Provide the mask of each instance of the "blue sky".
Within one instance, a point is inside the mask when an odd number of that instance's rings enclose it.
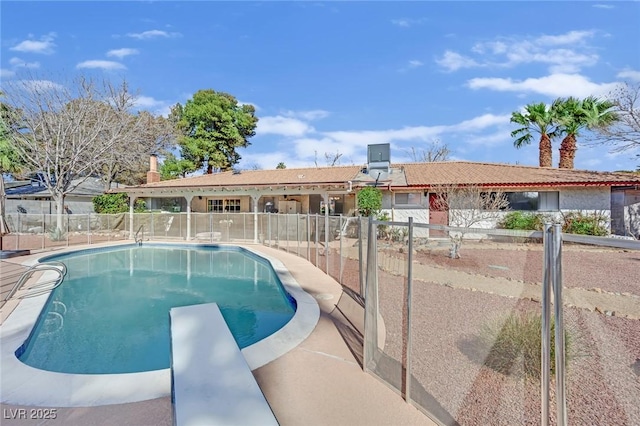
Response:
[[[241,150],[241,167],[274,168],[281,161],[290,167],[326,166],[325,153],[341,153],[340,165],[365,164],[367,144],[390,142],[392,162],[409,161],[411,148],[422,149],[437,139],[451,148],[451,159],[537,165],[537,142],[519,151],[512,146],[510,114],[530,102],[550,102],[557,97],[607,95],[619,82],[640,82],[640,2],[491,1],[355,2],[138,2],[122,1],[100,2],[1,2],[0,79],[17,79],[26,71],[54,81],[57,75],[102,73],[116,81],[123,77],[139,92],[138,107],[164,115],[175,102],[185,103],[198,89],[211,89],[231,93],[242,102],[255,104],[260,122],[249,147]],[[576,168],[595,170],[635,169],[639,162],[632,152],[613,154],[608,147],[593,147],[581,142],[576,157]],[[558,159],[559,140],[554,144],[554,167]]]

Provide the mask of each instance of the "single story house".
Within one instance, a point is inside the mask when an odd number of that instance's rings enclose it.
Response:
[[[28,180],[5,182],[6,191],[6,208],[8,213],[37,214],[56,214],[56,205],[48,189],[43,182],[42,174],[36,173]],[[66,213],[80,214],[93,213],[94,209],[92,201],[94,197],[105,193],[105,184],[100,178],[91,177],[81,180],[77,179],[73,180],[71,185],[76,187],[65,197],[65,209]],[[113,183],[112,187],[116,188],[121,185]]]
[[[392,163],[388,161],[370,161],[362,166],[317,167],[288,169],[230,171],[164,181],[160,181],[155,157],[152,157],[147,184],[111,190],[129,194],[132,212],[134,201],[139,198],[146,198],[148,207],[176,211],[187,212],[187,226],[190,212],[266,212],[296,214],[355,215],[357,211],[356,193],[363,187],[374,185],[383,191],[383,209],[393,221],[405,221],[412,216],[415,222],[444,225],[455,225],[452,212],[444,211],[436,205],[437,192],[444,187],[459,186],[475,186],[488,192],[501,191],[507,195],[510,210],[536,211],[551,214],[576,211],[587,213],[596,212],[609,219],[611,233],[640,238],[640,175],[633,173],[587,171],[503,164],[457,161],[418,163]],[[495,221],[481,226],[495,226]]]

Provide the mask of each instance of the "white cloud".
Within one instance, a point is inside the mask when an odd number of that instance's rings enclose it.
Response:
[[[64,86],[49,80],[23,80],[18,83],[27,90],[34,92],[40,91],[57,90],[65,90]]]
[[[139,54],[139,50],[138,49],[130,48],[119,48],[121,49],[117,49],[109,50],[106,55],[108,57],[117,57],[117,58],[121,59],[127,56]]]
[[[405,18],[401,18],[399,19],[392,19],[391,22],[394,25],[405,28],[408,28],[414,25],[418,25],[424,23],[426,19],[422,18],[418,19]]]
[[[536,44],[547,45],[572,45],[576,43],[579,43],[589,38],[591,38],[595,35],[595,31],[571,31],[565,34],[555,35],[544,35],[539,37],[535,40]]]
[[[54,49],[56,46],[53,39],[57,36],[54,32],[41,37],[40,40],[26,40],[22,41],[15,46],[11,47],[10,50],[28,53],[50,54],[54,53]]]
[[[576,74],[566,74],[558,73],[539,78],[530,78],[523,80],[514,80],[510,78],[476,78],[472,79],[467,82],[468,87],[475,90],[482,89],[487,89],[504,92],[536,93],[548,96],[552,98],[574,96],[578,97],[597,96],[605,95],[615,89],[619,85],[616,83],[594,83],[584,76]]]
[[[625,69],[617,74],[618,78],[630,80],[635,81],[640,81],[640,71],[628,69]]]
[[[525,38],[503,37],[493,40],[478,42],[469,49],[479,57],[465,56],[457,52],[447,50],[442,57],[436,59],[436,63],[448,71],[455,71],[459,69],[483,66],[500,67],[514,67],[518,65],[533,63],[548,64],[550,73],[574,73],[587,66],[592,66],[598,62],[599,57],[594,48],[587,43],[592,38],[596,35],[596,31],[570,31],[566,33]]]
[[[141,40],[147,39],[160,38],[174,38],[182,36],[177,32],[170,32],[159,30],[153,29],[155,30],[150,30],[139,33],[128,33],[127,36],[133,38]]]
[[[156,99],[152,97],[148,96],[141,96],[137,96],[134,102],[134,107],[139,110],[145,110],[157,115],[168,116],[171,110],[172,104],[166,101]]]
[[[615,7],[615,6],[608,4],[595,4],[591,7],[603,9],[614,9]]]
[[[452,126],[448,126],[449,130],[456,131],[473,131],[482,130],[488,127],[509,123],[510,119],[510,115],[503,115],[486,114],[467,120],[466,120]]]
[[[95,68],[107,70],[121,70],[126,69],[126,66],[118,62],[113,61],[101,60],[88,60],[77,64],[76,67],[81,69],[84,68],[92,69]]]
[[[409,63],[409,67],[414,68],[419,67],[424,65],[424,63],[418,60],[410,60]]]
[[[284,116],[296,118],[307,121],[312,121],[325,118],[329,116],[331,112],[324,110],[319,109],[315,110],[308,110],[298,111],[288,110],[283,112]]]
[[[296,118],[282,116],[269,116],[260,118],[257,125],[256,135],[273,134],[294,137],[300,137],[315,130],[306,123]]]
[[[238,104],[241,105],[252,105],[256,111],[259,111],[261,108],[256,104],[252,102],[247,102],[239,100],[237,100]],[[188,98],[191,95],[187,95]]]
[[[476,67],[481,65],[474,60],[468,57],[463,56],[455,52],[450,51],[446,51],[442,57],[438,59],[436,59],[436,63],[448,71],[455,71],[459,69],[464,68]]]
[[[5,69],[0,69],[0,79],[7,79],[13,77],[15,74],[15,72],[11,70]]]
[[[22,59],[15,57],[14,57],[9,60],[9,63],[12,67],[16,68],[20,67],[29,68],[39,68],[41,63],[37,62],[27,62]]]

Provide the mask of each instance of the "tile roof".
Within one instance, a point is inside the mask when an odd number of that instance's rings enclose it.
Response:
[[[143,188],[197,187],[230,186],[235,186],[302,185],[306,186],[313,185],[339,184],[344,185],[347,181],[352,180],[361,169],[361,166],[339,166],[335,167],[302,168],[259,170],[244,170],[239,173],[235,173],[231,171],[157,182],[139,186]]]
[[[424,186],[460,184],[467,184],[489,186],[545,186],[600,185],[604,186],[615,185],[640,185],[640,174],[616,172],[599,172],[582,170],[549,168],[492,163],[483,163],[459,161],[453,162],[411,163],[401,164],[395,164],[394,167],[404,167],[408,186]]]
[[[413,163],[392,164],[390,173],[380,179],[383,187],[390,186],[397,189],[404,187],[428,187],[436,185],[469,184],[500,187],[537,186],[578,186],[587,185],[600,186],[623,185],[640,185],[640,175],[631,173],[615,172],[602,172],[548,168],[492,163],[483,163],[459,161],[449,162]],[[129,192],[168,189],[218,188],[233,187],[256,188],[268,186],[310,187],[319,186],[347,186],[347,181],[352,181],[354,187],[363,186],[374,181],[371,175],[362,172],[363,166],[346,166],[258,170],[246,170],[236,173],[231,171],[170,180],[112,190],[112,192]]]

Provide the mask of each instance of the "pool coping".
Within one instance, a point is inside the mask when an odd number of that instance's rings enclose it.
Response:
[[[83,407],[118,404],[142,401],[171,396],[171,373],[170,368],[138,373],[114,374],[72,374],[52,372],[34,368],[23,363],[16,357],[15,352],[28,338],[49,296],[48,293],[35,297],[23,299],[0,327],[0,403],[36,406]],[[217,246],[238,247],[266,260],[270,263],[286,291],[296,300],[297,308],[293,318],[283,327],[272,335],[241,350],[251,371],[261,367],[285,354],[303,342],[315,328],[320,316],[320,310],[317,301],[302,288],[280,260],[254,250],[242,244],[213,244]],[[41,258],[48,257],[52,253],[42,253],[38,257],[22,263],[27,266],[34,264]],[[163,243],[159,245],[211,246],[212,244]],[[56,253],[66,253],[84,250],[76,247]],[[45,273],[39,280],[48,279]],[[103,246],[109,249],[115,245]]]

